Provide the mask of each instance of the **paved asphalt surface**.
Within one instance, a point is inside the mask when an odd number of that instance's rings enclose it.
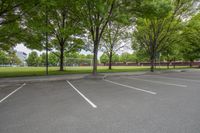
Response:
[[[156,75],[124,76],[107,77],[105,80],[93,80],[85,79],[65,81],[57,81],[33,83],[22,84],[0,84],[0,133],[200,133],[200,72],[184,72],[180,73],[168,73]]]

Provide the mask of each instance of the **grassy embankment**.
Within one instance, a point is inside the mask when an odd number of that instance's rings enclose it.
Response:
[[[40,76],[45,75],[45,67],[0,67],[0,78],[7,77],[13,77],[30,76]],[[91,73],[92,71],[92,67],[65,67],[65,71],[61,72],[58,67],[49,67],[49,75],[55,75],[72,74],[76,74]],[[98,72],[102,73],[115,72],[129,72],[144,71],[148,71],[149,69],[149,67],[147,66],[140,67],[134,66],[113,66],[113,69],[111,70],[109,70],[107,66],[99,66],[98,68]],[[168,69],[165,67],[167,66],[158,68],[155,70],[164,70]],[[188,68],[183,66],[181,67],[176,67],[176,69],[181,68]],[[172,67],[169,68],[172,69]]]

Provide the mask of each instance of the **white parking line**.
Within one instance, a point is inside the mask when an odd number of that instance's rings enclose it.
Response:
[[[97,105],[96,105],[90,100],[85,96],[72,84],[68,81],[67,81],[70,86],[76,91],[78,92],[78,94],[82,96],[93,108],[97,108]]]
[[[12,92],[2,99],[0,100],[0,104],[1,103],[13,94],[19,90],[24,86],[27,84],[25,83],[23,84]]]
[[[173,80],[174,79],[182,81],[188,81],[193,82],[200,83],[200,80],[196,80],[188,79],[181,78],[169,77],[157,75],[153,76],[156,78],[170,79]],[[145,76],[152,76],[150,75],[142,75]]]
[[[138,88],[135,87],[122,84],[109,80],[105,79],[103,79],[104,81],[109,82],[113,84],[119,85],[125,87],[129,88],[140,91],[144,92],[155,95],[158,93],[155,92],[146,90]]]
[[[159,81],[155,81],[143,79],[136,78],[130,77],[131,78],[127,77],[123,77],[129,79],[133,79],[143,81],[154,83],[166,85],[168,85],[180,87],[188,87],[186,85],[182,85],[178,84],[168,83]]]

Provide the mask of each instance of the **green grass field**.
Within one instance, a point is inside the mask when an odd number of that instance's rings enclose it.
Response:
[[[0,67],[0,78],[10,77],[14,77],[31,76],[40,76],[45,75],[45,67]],[[72,74],[76,74],[91,73],[92,71],[92,67],[65,67],[65,71],[61,72],[58,67],[49,67],[49,75],[55,75]],[[109,71],[107,66],[99,66],[98,68],[98,72],[102,73],[115,72],[129,72],[144,71],[148,71],[149,69],[149,67],[143,66],[145,67],[129,66],[113,66],[113,69]],[[164,67],[158,68],[155,70],[163,70],[167,69],[166,66]],[[186,67],[176,67],[176,69],[181,68],[188,68]],[[172,69],[172,68],[173,67],[169,68]]]

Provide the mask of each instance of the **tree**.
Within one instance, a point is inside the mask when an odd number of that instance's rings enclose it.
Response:
[[[39,57],[39,66],[45,66],[46,62],[46,54],[43,52]]]
[[[59,57],[53,53],[51,53],[53,52],[49,53],[49,65],[52,66],[57,66],[59,63]]]
[[[17,26],[16,20],[17,14],[14,14],[14,13],[19,6],[21,4],[16,1],[7,0],[3,0],[1,1],[0,2],[0,49],[5,50],[9,50],[11,45],[12,46],[13,46],[15,41],[14,41],[13,37],[11,37],[18,29],[18,24]],[[12,25],[12,29],[11,27]]]
[[[103,53],[100,58],[100,62],[104,64],[104,67],[109,61],[109,59],[107,55],[105,54],[107,53]]]
[[[167,61],[167,67],[169,70],[169,66],[172,61],[181,60],[182,58],[180,51],[181,47],[179,42],[181,37],[179,33],[176,34],[178,35],[174,35],[173,38],[174,39],[170,39],[164,43],[170,43],[166,45],[168,46],[157,54],[159,54],[159,56],[160,60],[165,61]],[[174,64],[174,69],[175,67],[175,62]]]
[[[192,62],[195,60],[200,58],[200,38],[199,33],[200,35],[200,28],[199,30],[200,24],[200,13],[196,15],[189,21],[189,22],[185,27],[180,37],[181,38],[180,40],[180,44],[182,44],[182,47],[180,48],[181,54],[182,54],[184,59],[191,62],[190,65],[192,68]]]
[[[99,46],[103,33],[109,21],[110,21],[113,14],[113,11],[116,7],[116,0],[108,0],[110,1],[104,0],[81,0],[80,3],[80,17],[81,17],[83,22],[83,26],[86,28],[90,35],[93,43],[93,75],[96,75],[97,73],[97,58]]]
[[[0,64],[5,65],[9,65],[7,64],[12,65],[20,65],[22,63],[18,57],[16,56],[16,52],[12,50],[11,50],[7,52],[0,50]]]
[[[93,70],[92,74],[95,75],[97,74],[97,57],[98,53],[99,45],[102,40],[103,32],[104,34],[105,29],[109,22],[116,20],[116,21],[125,23],[130,21],[130,14],[133,15],[135,8],[140,4],[140,0],[124,0],[126,1],[120,0],[80,0],[78,9],[81,9],[79,13],[79,17],[81,17],[83,22],[83,26],[89,34],[89,40],[92,40],[93,50]],[[128,12],[132,11],[131,12],[131,13]]]
[[[120,58],[118,54],[114,54],[112,57],[112,62],[114,63],[119,62]]]
[[[29,11],[38,4],[38,0],[34,0],[30,2],[26,3],[28,2],[24,0],[1,0],[0,3],[0,49],[8,51],[12,47],[13,47],[18,43],[22,42],[24,35],[22,26],[24,20],[22,19],[24,14]]]
[[[127,38],[128,40],[129,35],[128,30],[131,30],[127,28],[129,27],[128,26],[126,27],[123,25],[117,22],[109,22],[108,26],[107,26],[102,38],[103,38],[102,51],[106,53],[109,59],[109,69],[112,69],[112,58],[115,53],[122,48],[127,46],[128,47],[126,42],[125,42]]]
[[[128,62],[132,62],[136,61],[136,60],[133,54],[128,53],[126,52],[127,53],[122,53],[120,57],[120,62],[127,63]]]
[[[60,1],[55,4],[55,8],[50,11],[51,15],[49,15],[49,22],[50,26],[53,31],[53,34],[51,35],[54,39],[52,41],[54,48],[59,49],[60,53],[60,71],[63,71],[64,52],[72,52],[80,50],[82,48],[83,42],[79,37],[82,32],[82,31],[81,27],[77,26],[79,25],[81,21],[75,16],[76,10],[74,10],[75,6],[75,2],[72,0],[63,0],[61,1]]]
[[[146,54],[146,51],[142,49],[141,49],[134,51],[133,56],[135,57],[135,61],[138,63],[139,62],[145,62],[149,61],[149,57],[147,56],[149,56],[147,52]]]
[[[38,66],[39,60],[39,58],[37,52],[33,51],[28,55],[28,57],[26,61],[28,65],[29,66]]]
[[[164,49],[168,43],[163,43],[168,41],[171,36],[176,32],[183,17],[185,15],[189,12],[194,0],[160,0],[145,0],[140,7],[140,13],[138,14],[137,27],[136,31],[134,33],[134,41],[133,45],[139,45],[141,50],[142,49],[146,49],[144,50],[149,54],[151,65],[151,70],[153,73],[154,69],[154,66],[156,54]]]
[[[9,60],[10,64],[13,65],[20,65],[22,63],[21,60],[17,57],[16,52],[17,51],[12,51],[14,50],[8,52]]]
[[[3,65],[9,64],[9,60],[7,55],[6,52],[5,52],[1,50],[0,51],[0,64]]]
[[[50,50],[55,50],[59,51],[59,55],[57,52],[55,55],[59,56],[60,67],[60,71],[64,70],[63,66],[64,58],[64,52],[72,52],[80,50],[82,48],[83,42],[81,39],[80,35],[82,31],[81,27],[78,27],[80,22],[82,22],[73,14],[76,14],[75,2],[71,0],[62,0],[58,2],[56,0],[52,0],[50,1],[44,1],[43,3],[44,5],[39,6],[31,13],[27,16],[27,31],[29,31],[29,37],[27,37],[26,44],[29,48],[40,50],[46,48],[45,41],[45,34],[48,33],[48,40],[50,44],[49,44],[47,49]],[[48,15],[48,19],[45,23],[46,16],[47,15]]]

